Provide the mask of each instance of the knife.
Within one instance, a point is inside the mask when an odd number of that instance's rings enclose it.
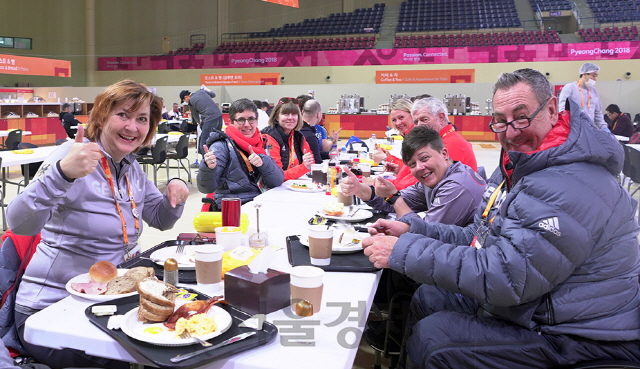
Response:
[[[192,358],[201,354],[205,352],[225,346],[245,339],[251,336],[256,334],[256,332],[247,332],[235,336],[224,341],[216,345],[203,349],[184,355],[178,355],[170,359],[171,362],[175,363],[183,361]]]

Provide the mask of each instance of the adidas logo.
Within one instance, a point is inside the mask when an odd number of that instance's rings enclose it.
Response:
[[[434,200],[432,205],[435,206],[441,205],[440,204],[440,198],[438,197],[437,196]]]
[[[553,233],[557,236],[561,236],[561,232],[559,230],[559,225],[558,218],[556,217],[552,217],[547,219],[546,219],[539,222],[538,226],[544,229]]]

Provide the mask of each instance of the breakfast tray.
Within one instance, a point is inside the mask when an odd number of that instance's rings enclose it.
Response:
[[[330,265],[322,266],[317,266],[325,271],[344,272],[375,272],[379,270],[370,262],[368,257],[362,251],[348,254],[332,254]],[[288,236],[286,240],[289,263],[293,266],[313,265],[310,262],[309,250],[299,242],[299,236]]]
[[[140,257],[149,257],[154,252],[159,249],[172,246],[187,245],[187,241],[170,240],[155,246],[135,257],[134,257],[129,260],[118,265],[117,267],[123,269],[128,269],[140,266],[147,267],[153,267],[155,271],[155,274],[158,279],[163,280],[164,272],[164,267],[148,259],[144,259]],[[195,270],[179,270],[178,275],[179,283],[192,284],[197,283],[196,278]]]
[[[278,331],[276,326],[265,321],[261,330],[257,331],[257,334],[235,343],[215,349],[179,363],[173,363],[169,360],[179,354],[186,354],[204,348],[198,344],[176,347],[155,345],[133,339],[120,330],[112,330],[107,328],[108,316],[97,317],[91,312],[92,306],[107,305],[117,305],[117,314],[123,315],[139,305],[139,295],[127,297],[95,304],[86,308],[85,313],[86,317],[100,329],[112,337],[125,347],[132,349],[140,354],[160,368],[193,368],[243,352],[266,344],[275,338]],[[242,322],[252,316],[229,305],[217,305],[226,310],[232,317],[233,321],[231,327],[223,334],[208,341],[214,345],[241,333],[256,331],[249,328],[241,328],[237,326]],[[186,289],[190,292],[198,294],[197,299],[206,299],[210,297],[195,290]]]

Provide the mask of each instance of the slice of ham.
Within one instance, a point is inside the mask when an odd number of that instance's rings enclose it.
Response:
[[[89,282],[87,283],[71,283],[71,288],[78,292],[87,294],[100,295],[104,294],[106,292],[108,283]]]

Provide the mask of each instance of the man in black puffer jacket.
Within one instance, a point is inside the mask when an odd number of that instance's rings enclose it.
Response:
[[[423,284],[413,297],[407,344],[406,368],[548,368],[596,359],[640,361],[640,287],[638,280],[640,265],[639,228],[635,217],[637,202],[613,179],[623,165],[623,149],[611,134],[597,129],[575,101],[570,101],[566,111],[558,113],[557,100],[547,79],[536,70],[523,69],[501,75],[494,88],[494,118],[490,126],[497,134],[503,148],[500,165],[489,181],[472,225],[460,227],[409,219],[407,223],[378,221],[371,232],[387,234],[362,240],[366,253],[377,267],[390,267]]]

